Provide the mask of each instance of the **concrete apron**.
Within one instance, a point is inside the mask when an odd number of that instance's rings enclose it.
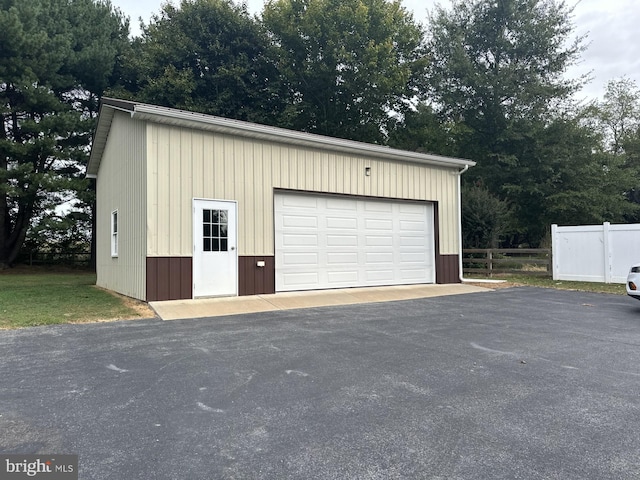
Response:
[[[248,296],[207,298],[188,300],[180,300],[148,302],[162,320],[168,320],[200,318],[292,309],[379,302],[384,302],[460,294],[486,292],[492,289],[465,284],[430,284],[428,285],[411,285],[355,288],[293,292]]]

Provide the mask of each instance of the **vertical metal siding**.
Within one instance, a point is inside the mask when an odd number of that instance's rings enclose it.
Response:
[[[97,180],[97,223],[96,227],[97,259],[97,285],[139,299],[145,299],[146,293],[146,231],[145,227],[147,223],[146,211],[145,162],[145,124],[131,119],[129,115],[116,111],[106,145]],[[118,258],[111,258],[111,212],[118,209]]]
[[[458,254],[458,213],[457,178],[452,169],[369,158],[253,140],[201,131],[149,123],[150,136],[149,167],[148,244],[147,256],[192,256],[192,197],[238,200],[239,255],[274,255],[273,188],[405,199],[438,201],[440,210],[440,254]],[[371,167],[371,176],[365,176],[365,167]]]

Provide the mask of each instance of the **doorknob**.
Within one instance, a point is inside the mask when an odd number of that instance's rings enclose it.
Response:
[[[232,246],[230,249],[232,250],[230,251],[234,251],[235,249],[236,248]]]

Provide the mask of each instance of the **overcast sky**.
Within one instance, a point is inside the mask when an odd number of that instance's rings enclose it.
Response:
[[[568,5],[577,2],[574,12],[574,21],[577,35],[587,34],[588,50],[582,54],[582,64],[568,71],[568,76],[572,78],[591,71],[592,80],[577,98],[587,100],[602,96],[606,84],[609,80],[626,76],[634,80],[640,86],[640,41],[637,34],[640,24],[640,0],[567,0]],[[153,12],[157,13],[164,0],[112,0],[113,4],[131,18],[131,30],[134,35],[139,34],[138,21],[139,16],[147,24]],[[449,0],[402,0],[405,7],[413,12],[416,20],[425,23],[427,14],[437,2],[448,9],[450,4]],[[247,0],[247,5],[250,12],[257,14],[262,10],[264,0]],[[174,0],[174,4],[180,3]]]

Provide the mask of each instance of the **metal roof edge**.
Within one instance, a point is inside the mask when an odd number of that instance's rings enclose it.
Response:
[[[312,148],[317,148],[385,159],[389,159],[465,170],[477,163],[470,160],[401,150],[379,145],[331,137],[242,121],[182,110],[107,97],[102,97],[98,121],[86,173],[86,178],[95,178],[97,175],[115,111],[119,110],[129,113],[133,118],[159,123],[193,128],[246,137],[259,140],[273,141]]]
[[[164,107],[145,104],[136,104],[131,117],[159,123],[190,127],[229,134],[233,134],[261,140],[277,141],[296,145],[334,150],[382,158],[429,164],[453,168],[462,168],[475,165],[475,161],[431,154],[426,154],[395,149],[384,146],[296,131],[270,126]]]
[[[88,178],[96,178],[104,151],[114,113],[114,109],[105,109],[103,104],[101,104],[98,117],[98,121],[94,133],[89,159],[87,164],[85,176]]]
[[[139,103],[134,101],[125,100],[109,97],[101,97],[101,104],[121,109],[122,110],[133,112],[135,107]]]
[[[97,124],[94,132],[92,145],[89,160],[87,164],[85,178],[97,178],[99,168],[115,111],[122,111],[132,115],[136,102],[106,97],[102,97],[100,101],[100,106]]]

